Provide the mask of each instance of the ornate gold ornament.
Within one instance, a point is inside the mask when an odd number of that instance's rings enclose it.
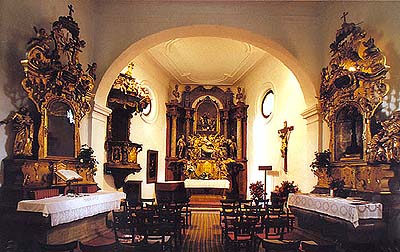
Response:
[[[231,139],[227,139],[223,136],[218,134],[212,135],[205,135],[193,135],[188,137],[188,146],[187,159],[183,159],[185,166],[184,173],[186,178],[197,179],[227,179],[228,173],[227,164],[234,162],[234,154],[236,143]]]
[[[322,69],[319,102],[322,115],[327,122],[331,130],[331,146],[334,162],[342,158],[353,159],[365,159],[366,148],[364,138],[368,143],[371,139],[370,120],[378,106],[382,103],[384,96],[388,93],[389,87],[384,81],[389,68],[386,64],[386,59],[380,49],[375,46],[374,39],[366,36],[366,32],[357,24],[346,22],[346,12],[342,17],[344,22],[341,27],[337,32],[335,41],[330,44],[331,59],[329,65]],[[343,138],[348,142],[342,142]]]
[[[389,85],[384,82],[390,67],[386,65],[386,58],[376,45],[372,37],[368,37],[366,32],[357,24],[346,22],[346,12],[342,16],[343,24],[336,34],[336,39],[330,45],[331,59],[328,66],[322,69],[319,101],[321,113],[324,119],[328,123],[330,130],[330,148],[332,164],[331,174],[318,174],[318,185],[324,187],[328,180],[345,178],[345,186],[360,191],[372,191],[379,192],[395,190],[393,181],[398,180],[392,166],[400,161],[400,112],[395,112],[390,119],[381,123],[380,128],[371,127],[377,109],[382,102],[389,90]]]
[[[345,22],[347,13],[344,13],[342,27],[337,31],[335,41],[330,44],[331,59],[329,65],[321,70],[321,82],[319,100],[321,107],[321,111],[325,120],[329,123],[334,122],[334,117],[337,111],[350,103],[357,104],[357,108],[361,111],[365,118],[369,119],[373,116],[376,109],[382,102],[384,96],[388,93],[389,87],[384,81],[389,68],[386,64],[386,59],[382,52],[375,46],[373,37],[367,37],[365,31],[357,24]]]
[[[120,73],[116,80],[114,82],[110,91],[109,96],[108,103],[115,103],[123,105],[124,107],[128,107],[132,108],[135,114],[142,113],[151,102],[148,89],[142,86],[133,76],[132,72],[134,64],[132,62],[128,64],[128,70],[124,73]]]
[[[58,20],[53,23],[50,34],[43,28],[38,29],[34,27],[36,34],[28,43],[27,55],[27,59],[20,61],[24,68],[25,76],[21,83],[23,88],[27,93],[30,100],[32,100],[41,115],[41,122],[38,135],[39,150],[38,155],[39,158],[46,158],[49,156],[67,156],[73,158],[77,156],[80,147],[79,134],[79,124],[81,119],[89,112],[94,94],[93,94],[96,65],[96,62],[88,66],[85,73],[79,59],[79,54],[87,43],[79,38],[80,29],[72,16],[73,10],[71,5],[69,5],[69,16],[60,16]],[[73,139],[73,142],[64,144],[71,148],[64,153],[62,150],[56,150],[51,146],[58,144],[51,140],[53,136],[48,136],[53,133],[60,136],[58,131],[61,118],[69,118],[70,129],[68,134],[68,139]],[[51,133],[52,128],[56,131]]]

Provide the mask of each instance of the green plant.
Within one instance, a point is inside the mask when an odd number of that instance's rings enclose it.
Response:
[[[299,191],[298,186],[294,184],[294,181],[291,182],[287,181],[282,181],[280,186],[276,186],[275,189],[275,193],[280,197],[288,197],[289,192],[290,193],[294,193]]]
[[[251,196],[253,200],[258,200],[263,199],[264,193],[264,184],[260,181],[258,181],[254,183],[251,183],[249,187]]]
[[[335,178],[331,180],[329,184],[329,188],[335,191],[343,191],[344,189],[344,187],[345,183],[343,179],[339,179]]]
[[[315,152],[315,157],[311,164],[310,163],[311,171],[316,175],[323,170],[322,169],[322,168],[326,168],[327,174],[330,178],[331,174],[331,153],[329,149],[328,149],[321,152]]]
[[[98,162],[93,154],[94,154],[94,150],[89,146],[86,144],[85,144],[81,146],[80,151],[77,158],[79,162],[80,166],[80,167],[89,169],[90,173],[91,173],[94,175],[97,170],[97,166]]]
[[[348,196],[348,192],[346,192],[344,188],[345,184],[345,183],[344,179],[332,178],[329,184],[329,187],[332,191],[333,189],[333,196],[343,197],[344,198]]]

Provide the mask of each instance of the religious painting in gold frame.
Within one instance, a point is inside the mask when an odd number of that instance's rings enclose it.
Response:
[[[194,125],[194,132],[207,135],[211,134],[215,134],[220,132],[220,115],[218,107],[217,101],[213,100],[210,96],[206,96],[204,99],[200,99],[195,108]]]
[[[155,183],[157,182],[158,168],[158,151],[154,150],[148,150],[147,153],[147,183]]]

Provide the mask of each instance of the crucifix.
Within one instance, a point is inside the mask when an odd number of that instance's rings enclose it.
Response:
[[[69,12],[69,16],[73,17],[72,16],[73,11],[74,12],[72,4],[70,4],[69,6],[68,4]]]
[[[348,12],[343,12],[343,14],[341,18],[342,20],[343,18],[343,23],[346,23],[346,17],[348,14]]]
[[[287,127],[287,121],[284,121],[284,126],[282,129],[278,130],[278,133],[281,139],[282,139],[281,142],[282,140],[280,151],[281,149],[281,157],[284,158],[284,170],[286,174],[287,172],[287,155],[288,143],[291,131],[295,130],[294,129],[294,126]]]

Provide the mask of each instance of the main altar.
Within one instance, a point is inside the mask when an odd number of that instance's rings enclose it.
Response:
[[[216,87],[210,89],[200,86],[193,89],[189,86],[183,86],[183,92],[177,84],[171,94],[171,100],[167,105],[167,126],[166,177],[166,181],[184,181],[185,187],[193,194],[201,193],[223,195],[234,198],[245,198],[247,186],[247,160],[246,156],[247,112],[247,106],[244,102],[243,90],[238,86],[236,94],[229,88],[223,89]]]

